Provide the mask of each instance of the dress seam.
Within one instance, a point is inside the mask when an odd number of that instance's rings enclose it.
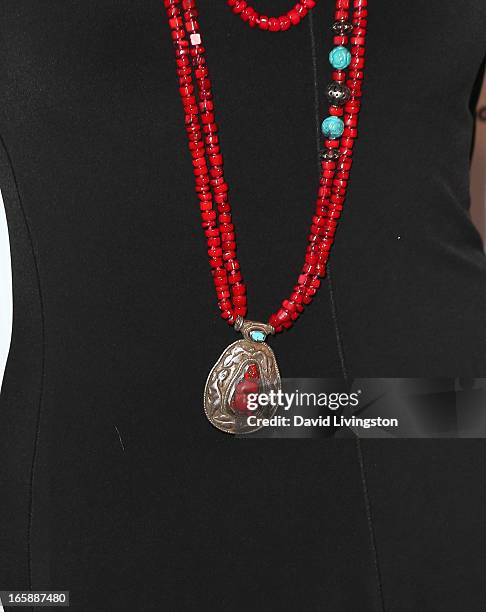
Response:
[[[385,607],[381,572],[376,542],[376,535],[373,522],[372,505],[367,483],[367,479],[362,448],[360,438],[356,436],[356,447],[360,473],[360,481],[365,508],[370,548],[375,572],[376,584],[380,607],[380,612],[385,612]],[[311,43],[314,95],[314,102],[316,126],[317,159],[318,175],[320,175],[320,164],[319,160],[320,146],[319,88],[318,79],[316,44],[312,11],[309,16],[309,30]],[[338,317],[331,272],[331,267],[328,263],[327,270],[327,275],[331,313],[335,334],[337,349],[343,377],[347,384],[349,381],[349,374],[346,365],[344,349],[338,321]]]
[[[380,564],[376,540],[376,533],[373,520],[373,514],[372,505],[367,482],[367,477],[363,451],[360,438],[356,435],[356,448],[359,462],[361,481],[363,492],[364,501],[370,541],[372,551],[378,591],[381,612],[385,612],[385,605],[383,589],[383,582],[380,568]]]
[[[45,331],[45,311],[40,276],[38,259],[35,250],[32,232],[26,215],[18,182],[11,157],[2,134],[0,134],[0,144],[4,151],[8,165],[12,176],[14,189],[17,195],[20,210],[25,226],[32,255],[39,299],[41,329],[40,331],[41,341],[40,380],[37,412],[35,425],[34,444],[32,456],[29,480],[29,491],[27,529],[27,553],[29,590],[33,590],[32,561],[32,530],[34,511],[34,506],[33,495],[40,435],[45,375],[45,356],[46,352]]]

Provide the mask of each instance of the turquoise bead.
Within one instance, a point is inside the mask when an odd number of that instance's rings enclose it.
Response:
[[[344,124],[342,120],[338,117],[334,116],[328,116],[322,123],[322,131],[323,135],[327,138],[334,139],[339,138],[343,134],[344,128]]]
[[[264,342],[266,338],[266,334],[262,331],[258,330],[252,330],[249,335],[252,340],[256,342]]]
[[[346,47],[342,46],[337,46],[332,49],[329,55],[329,60],[334,69],[342,70],[348,67],[351,61],[351,53]]]

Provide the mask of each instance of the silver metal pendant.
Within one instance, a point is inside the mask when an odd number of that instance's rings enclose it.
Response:
[[[275,356],[272,350],[264,341],[268,335],[275,333],[272,325],[246,320],[238,316],[234,328],[242,333],[243,339],[232,343],[222,354],[212,369],[207,379],[204,394],[204,409],[208,419],[215,427],[227,433],[236,434],[247,434],[261,429],[262,425],[256,424],[259,418],[272,418],[277,409],[277,405],[259,406],[253,410],[245,408],[245,401],[248,397],[248,391],[268,394],[272,391],[277,392],[281,389],[281,379]],[[254,375],[258,371],[258,378]]]

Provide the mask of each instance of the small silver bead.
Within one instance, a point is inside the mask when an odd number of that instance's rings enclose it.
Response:
[[[350,96],[350,92],[349,88],[345,85],[341,83],[336,81],[332,81],[326,88],[326,96],[330,104],[337,106],[342,106],[349,100]]]
[[[344,20],[339,20],[334,22],[332,26],[332,30],[335,34],[340,35],[346,35],[350,34],[353,30],[353,25],[349,22],[343,19]]]
[[[320,152],[320,158],[325,161],[337,161],[341,155],[340,151],[336,148],[328,148]]]

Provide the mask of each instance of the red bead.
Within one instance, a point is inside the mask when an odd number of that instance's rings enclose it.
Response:
[[[240,269],[240,265],[238,261],[236,260],[230,260],[225,263],[225,268],[229,271],[239,270]]]
[[[276,316],[277,320],[280,324],[284,324],[286,322],[290,319],[290,313],[286,310],[282,308],[277,312]]]
[[[342,116],[344,112],[342,107],[331,106],[330,108],[329,106],[329,114],[333,116]]]
[[[333,44],[336,46],[344,46],[348,44],[348,36],[334,36],[333,39]]]
[[[335,148],[339,147],[339,140],[335,139],[326,139],[324,143],[325,147],[328,148]]]
[[[301,19],[299,14],[295,9],[290,10],[288,14],[289,17],[293,25],[298,25]]]
[[[233,295],[240,296],[245,294],[246,292],[246,287],[242,284],[238,283],[233,286],[232,291]]]
[[[259,20],[258,21],[259,28],[263,30],[268,30],[269,24],[269,18],[266,16],[260,16]]]
[[[246,4],[245,0],[239,0],[234,4],[233,8],[233,12],[236,14],[238,14],[242,12],[245,7],[246,9],[247,4]]]
[[[270,31],[275,32],[280,30],[280,26],[278,18],[275,18],[273,17],[269,19],[269,29]]]
[[[213,279],[213,281],[216,287],[220,287],[228,285],[227,284],[226,277],[215,276]]]
[[[230,297],[230,293],[229,290],[223,287],[216,287],[216,294],[219,302],[223,299],[226,299]]]
[[[230,284],[234,284],[239,282],[242,280],[242,276],[240,272],[238,271],[233,271],[228,274],[228,279]]]

